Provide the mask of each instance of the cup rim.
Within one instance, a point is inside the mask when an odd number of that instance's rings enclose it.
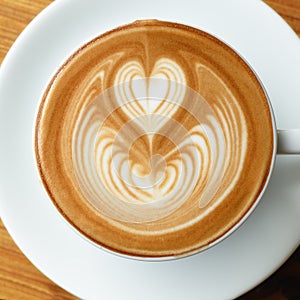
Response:
[[[244,56],[239,53],[236,49],[221,38],[201,28],[185,24],[182,25],[192,27],[207,34],[226,46],[234,52],[247,66],[258,82],[263,92],[268,104],[268,109],[270,113],[273,135],[273,146],[272,155],[269,166],[268,174],[266,177],[265,181],[261,186],[259,194],[244,215],[227,231],[222,235],[210,243],[200,248],[191,250],[177,255],[155,256],[144,256],[118,252],[97,243],[88,237],[79,230],[61,213],[60,209],[55,205],[59,212],[59,216],[65,221],[72,230],[82,238],[96,247],[108,253],[124,258],[137,261],[158,262],[171,261],[190,257],[198,254],[210,249],[225,240],[241,227],[258,206],[262,197],[266,190],[273,172],[276,159],[278,139],[277,133],[277,129],[274,111],[269,95],[260,77]],[[42,95],[46,94],[49,87],[53,84],[52,79],[56,77],[65,63],[59,66],[46,84],[42,92]],[[37,149],[34,142],[33,148],[34,156],[34,161],[39,178],[41,176],[40,169],[36,154]],[[100,36],[98,36],[78,46],[74,53],[66,60],[68,61],[78,50],[87,45],[96,38]],[[40,103],[38,103],[35,116],[36,121],[39,110]],[[165,20],[159,19],[159,21],[166,22],[179,23],[172,20]],[[36,137],[36,123],[35,121],[34,130],[34,136],[33,140],[35,141]],[[116,28],[113,28],[99,35],[108,33]],[[130,24],[124,24],[117,27],[117,28],[125,26]],[[148,19],[139,19],[139,21],[150,20]],[[54,205],[54,202],[49,195],[48,197],[53,201],[51,201]]]

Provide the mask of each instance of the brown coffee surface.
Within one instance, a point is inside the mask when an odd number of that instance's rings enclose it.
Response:
[[[37,117],[35,133],[35,148],[39,172],[47,192],[58,209],[69,222],[84,235],[99,245],[120,253],[144,257],[178,256],[204,249],[227,232],[245,216],[261,192],[267,179],[271,165],[274,145],[272,119],[267,99],[259,82],[250,68],[233,50],[214,37],[204,32],[184,25],[154,20],[146,20],[133,23],[113,30],[102,35],[85,45],[70,57],[54,76],[42,98]],[[159,100],[140,99],[138,95],[143,87],[145,95],[159,83],[162,88],[162,95]],[[121,175],[127,170],[129,175],[124,177],[115,174],[116,169]],[[149,183],[149,187],[143,188],[135,183],[144,184]],[[96,170],[89,175],[90,165]],[[113,157],[122,157],[115,161]]]

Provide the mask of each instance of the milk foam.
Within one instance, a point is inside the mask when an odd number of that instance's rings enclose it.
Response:
[[[125,25],[99,36],[82,47],[63,64],[47,87],[37,114],[35,136],[35,149],[38,167],[44,186],[57,208],[70,223],[87,237],[104,247],[120,253],[151,257],[182,255],[203,249],[221,237],[240,221],[254,204],[263,187],[269,173],[274,147],[272,120],[266,96],[255,75],[245,62],[231,49],[219,40],[204,32],[184,25],[152,20]]]

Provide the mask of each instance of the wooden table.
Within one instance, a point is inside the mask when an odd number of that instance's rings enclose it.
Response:
[[[0,221],[0,299],[4,299],[8,300],[15,299],[77,299],[53,283],[37,270],[21,252],[17,247]],[[44,8],[52,1],[48,0],[0,0],[0,63],[16,38],[28,23]],[[239,298],[240,300],[261,299],[274,299],[278,300],[285,299],[300,299],[300,248],[298,248],[291,258],[274,274],[263,283],[248,293]],[[266,0],[266,2],[282,15],[282,16],[293,28],[300,37],[300,0]]]

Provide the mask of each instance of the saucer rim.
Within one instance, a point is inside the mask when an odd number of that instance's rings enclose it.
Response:
[[[8,63],[9,65],[9,60],[13,58],[13,51],[18,48],[21,43],[21,39],[24,40],[26,35],[30,30],[38,21],[43,16],[47,14],[48,10],[50,11],[51,8],[55,6],[56,7],[60,5],[64,2],[68,3],[67,2],[67,0],[65,1],[61,0],[61,1],[54,2],[49,5],[39,16],[39,17],[34,20],[25,30],[11,49],[12,49],[7,56],[2,65],[4,69]],[[10,222],[6,219],[5,214],[5,210],[4,205],[2,206],[0,200],[0,209],[1,215],[3,222],[8,229],[10,233],[13,237],[17,235],[14,234],[14,229],[10,226]],[[278,267],[279,268],[281,264],[282,263],[292,254],[295,249],[293,249],[287,254],[283,260]],[[21,250],[22,248],[22,241],[18,240],[18,238],[14,239]],[[32,261],[29,257],[31,257],[32,256],[28,253],[26,254],[27,251],[24,251],[26,256]],[[2,79],[3,74],[5,71],[1,72],[0,71],[0,76]],[[253,285],[255,286],[260,282],[264,280],[265,278],[258,282]],[[269,273],[271,274],[275,271],[276,267]],[[44,268],[38,268],[37,264],[33,264],[40,270]],[[49,278],[54,278],[54,274],[52,274],[52,277],[50,274]],[[298,244],[295,248],[297,248],[299,244],[299,241]],[[241,294],[245,292],[247,291],[242,291]],[[252,287],[248,288],[251,289]],[[267,277],[270,275],[266,276]]]

